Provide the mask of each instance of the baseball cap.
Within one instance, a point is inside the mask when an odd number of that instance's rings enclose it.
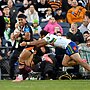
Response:
[[[39,23],[39,22],[36,18],[35,20],[34,18],[33,23]]]

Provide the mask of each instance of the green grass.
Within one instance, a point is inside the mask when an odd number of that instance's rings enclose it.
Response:
[[[90,80],[32,80],[24,81],[16,83],[9,80],[1,80],[0,83],[0,90],[90,90]]]

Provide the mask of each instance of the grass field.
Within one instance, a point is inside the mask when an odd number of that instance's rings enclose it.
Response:
[[[29,80],[16,83],[9,80],[1,80],[0,83],[0,90],[90,90],[90,80],[31,80],[33,81]]]

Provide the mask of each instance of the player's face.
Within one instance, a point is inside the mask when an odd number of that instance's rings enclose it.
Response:
[[[18,18],[18,19],[20,26],[24,26],[26,22],[26,19],[22,18]]]

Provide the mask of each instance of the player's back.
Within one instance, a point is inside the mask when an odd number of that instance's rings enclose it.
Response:
[[[62,47],[60,48],[66,49],[67,45],[71,42],[71,40],[61,36],[57,36],[52,34],[48,34],[42,39],[46,39],[44,40],[49,44],[51,44],[57,47]]]

